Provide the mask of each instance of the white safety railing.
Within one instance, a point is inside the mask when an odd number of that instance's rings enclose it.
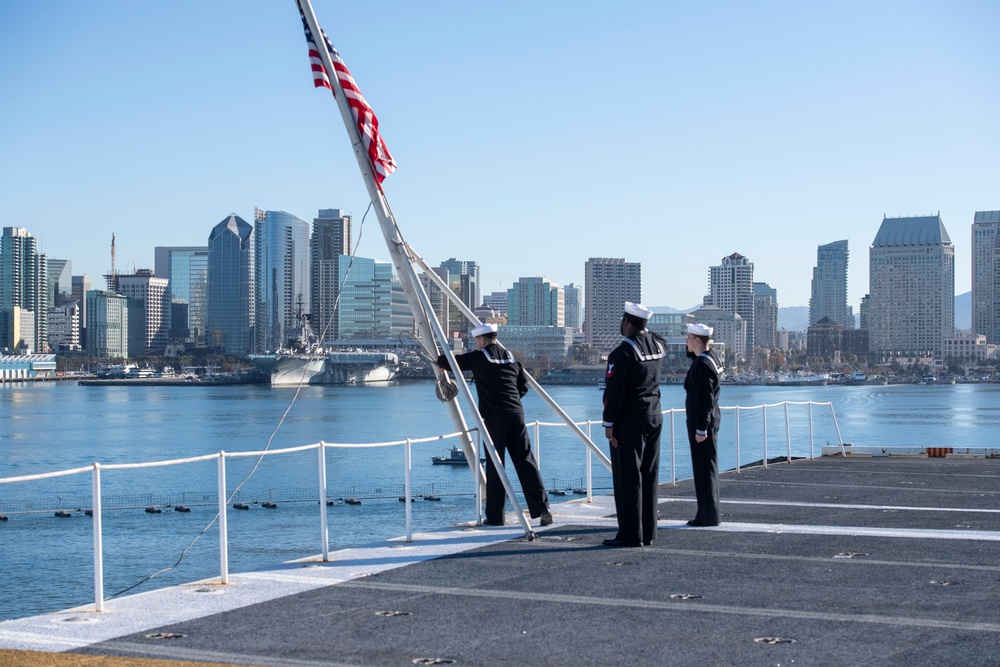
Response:
[[[412,542],[412,503],[411,482],[412,464],[411,449],[413,445],[461,437],[462,432],[443,435],[376,443],[353,444],[320,442],[302,446],[271,450],[236,452],[219,451],[215,454],[163,461],[125,464],[103,464],[96,462],[89,466],[47,473],[0,478],[0,485],[61,477],[91,472],[91,480],[95,605],[97,611],[104,611],[104,589],[101,480],[102,471],[162,467],[217,460],[220,583],[229,584],[227,507],[232,500],[227,491],[226,463],[229,459],[270,456],[316,450],[318,455],[317,472],[320,515],[320,544],[323,562],[329,560],[329,538],[327,508],[326,450],[332,448],[365,448],[403,446],[403,460],[406,542]],[[767,408],[784,407],[787,455],[788,462],[792,461],[791,434],[788,410],[790,405],[808,405],[809,458],[814,458],[813,406],[828,406],[842,452],[844,448],[832,403],[786,402],[747,407],[722,407],[725,411],[735,410],[736,473],[741,469],[741,417],[759,410],[762,420],[763,466],[767,467]],[[669,418],[669,445],[672,484],[676,484],[676,439],[675,414],[685,412],[679,408],[663,411]],[[540,427],[563,428],[568,426],[564,422],[530,422],[534,432],[534,453],[541,466],[542,436]],[[587,503],[593,500],[593,451],[584,446]],[[576,427],[584,428],[589,439],[592,426],[602,424],[600,419],[575,423]],[[476,485],[475,521],[481,520],[481,489]]]

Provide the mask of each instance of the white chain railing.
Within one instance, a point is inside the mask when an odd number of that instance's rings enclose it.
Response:
[[[121,470],[173,466],[217,459],[218,507],[220,558],[220,583],[229,584],[227,507],[231,499],[227,493],[226,459],[269,456],[314,450],[318,452],[317,467],[320,515],[320,541],[323,561],[329,561],[329,538],[327,510],[326,450],[330,448],[365,448],[403,446],[404,456],[403,466],[406,519],[406,542],[412,542],[411,445],[459,438],[462,433],[451,433],[446,435],[373,443],[330,443],[322,441],[304,446],[262,451],[228,452],[171,460],[125,464],[103,464],[96,462],[89,466],[47,473],[0,478],[0,485],[60,477],[91,472],[91,484],[93,531],[95,603],[96,611],[104,611],[103,554],[101,487],[101,472],[107,470]],[[792,460],[791,433],[788,411],[789,405],[808,405],[809,458],[814,458],[813,406],[828,406],[842,452],[844,446],[832,403],[798,402],[784,402],[746,407],[742,406],[722,407],[725,411],[736,410],[735,438],[736,454],[736,473],[741,469],[741,415],[760,409],[762,420],[763,466],[767,467],[767,408],[784,407],[785,425],[788,463]],[[676,484],[676,439],[675,414],[685,412],[681,408],[662,411],[669,416],[669,439],[671,484]],[[534,428],[534,453],[541,467],[542,440],[540,427],[563,428],[568,425],[562,422],[542,422],[537,420],[528,424]],[[593,500],[592,452],[584,446],[586,489],[586,502]],[[584,428],[589,439],[592,425],[601,425],[601,419],[574,423],[578,427]],[[477,488],[475,516],[480,521],[481,490]]]

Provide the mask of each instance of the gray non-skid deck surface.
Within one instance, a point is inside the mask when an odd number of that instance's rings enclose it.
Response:
[[[599,545],[610,531],[592,526],[564,526],[542,533],[538,541],[515,540],[160,629],[186,636],[156,641],[139,634],[96,645],[79,652],[226,661],[271,665],[412,665],[416,659],[444,658],[460,665],[790,665],[998,665],[1000,657],[1000,459],[853,458],[800,461],[722,475],[723,528],[691,529],[676,523],[694,516],[691,482],[661,488],[663,528],[652,548],[610,550]],[[793,641],[761,644],[761,638]]]

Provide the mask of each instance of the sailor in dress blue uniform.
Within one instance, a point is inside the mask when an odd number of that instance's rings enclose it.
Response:
[[[691,526],[717,526],[720,522],[720,507],[718,482],[717,437],[720,421],[719,399],[722,364],[709,347],[713,328],[701,323],[688,325],[686,344],[689,357],[693,359],[685,380],[687,429],[691,453],[694,485],[697,501],[696,517],[687,523]]]
[[[497,327],[492,324],[482,324],[469,331],[476,342],[477,350],[455,356],[461,370],[472,372],[478,396],[478,407],[501,462],[505,460],[505,452],[509,453],[520,481],[531,518],[539,518],[542,526],[552,524],[547,496],[537,463],[532,453],[521,399],[529,390],[523,368],[510,352],[497,342]],[[506,492],[491,457],[486,457],[486,524],[503,526]],[[446,357],[442,354],[437,361],[438,367],[451,371]]]
[[[610,447],[618,531],[614,538],[604,540],[603,545],[614,547],[639,547],[650,544],[656,536],[658,495],[659,443],[663,421],[660,403],[660,371],[666,348],[661,339],[645,328],[653,312],[638,304],[626,302],[620,330],[625,340],[609,355],[605,381],[603,423]]]

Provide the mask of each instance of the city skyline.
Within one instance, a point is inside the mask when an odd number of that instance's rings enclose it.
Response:
[[[612,7],[601,3],[413,6],[386,1],[375,14],[365,5],[316,3],[317,15],[379,117],[381,131],[400,168],[383,183],[402,231],[424,258],[480,257],[484,294],[506,288],[522,276],[545,275],[561,285],[583,283],[582,262],[591,256],[625,257],[644,265],[644,302],[651,306],[694,307],[704,298],[703,285],[687,278],[735,251],[754,259],[758,278],[777,289],[782,306],[806,305],[815,247],[845,238],[861,258],[884,216],[941,215],[956,245],[956,293],[970,291],[971,227],[975,211],[995,210],[1000,170],[989,148],[998,144],[996,60],[986,48],[1000,24],[1000,6],[985,1],[943,5],[898,2],[825,5],[639,2]],[[1,180],[6,205],[2,225],[31,227],[47,256],[73,260],[75,273],[100,277],[110,268],[110,237],[117,234],[119,268],[153,266],[153,247],[204,245],[211,225],[233,212],[250,221],[254,206],[310,219],[316,210],[339,206],[359,224],[369,202],[328,91],[313,89],[299,20],[292,3],[235,2],[88,7],[58,0],[44,6],[7,4],[0,8],[0,85],[13,92],[0,106]],[[849,304],[857,309],[868,284],[866,261],[850,265]],[[381,239],[370,229],[357,250],[362,257],[388,258]],[[484,252],[486,229],[506,241],[503,255]],[[815,39],[816,25],[836,39]],[[253,34],[252,47],[233,50]]]

